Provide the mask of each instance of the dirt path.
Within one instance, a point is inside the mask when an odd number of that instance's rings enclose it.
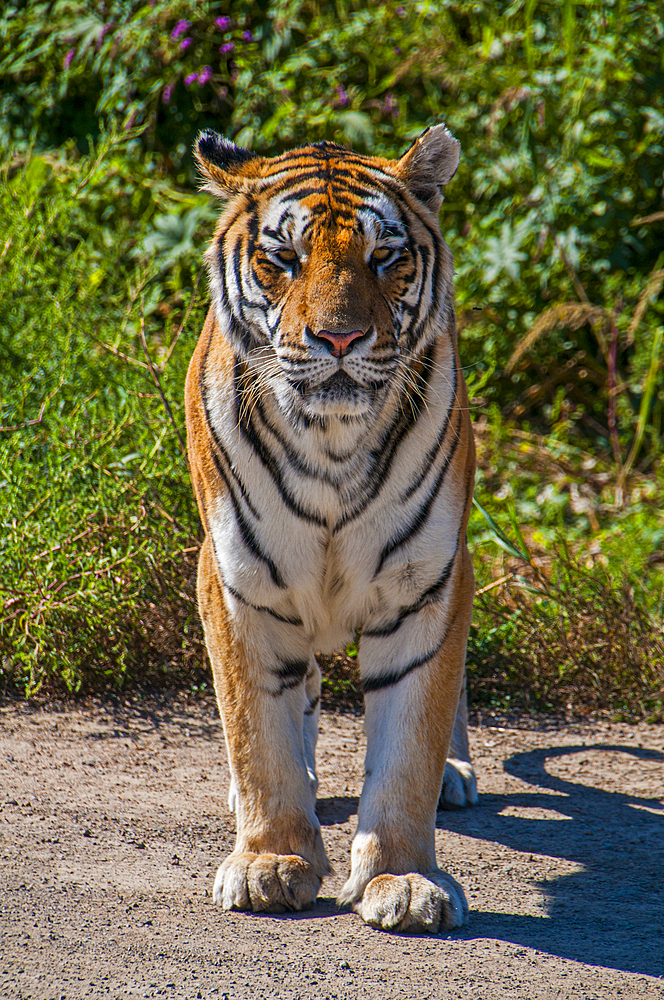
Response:
[[[212,704],[163,703],[151,707],[98,705],[91,708],[46,711],[14,706],[0,710],[0,863],[1,867],[0,997],[70,1000],[81,997],[279,998],[285,1000],[368,998],[619,998],[664,997],[664,726],[480,727],[471,733],[480,786],[480,805],[473,810],[442,814],[437,835],[438,856],[465,887],[472,911],[470,923],[462,932],[433,938],[391,936],[366,928],[354,914],[338,911],[333,899],[344,880],[362,773],[364,742],[359,718],[324,716],[320,749],[319,816],[336,874],[325,883],[316,908],[305,915],[280,917],[222,913],[209,897],[218,860],[233,847],[233,823],[226,810],[227,776],[220,725]]]

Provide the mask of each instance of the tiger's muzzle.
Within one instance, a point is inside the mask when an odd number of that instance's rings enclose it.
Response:
[[[368,343],[374,333],[373,327],[366,330],[353,330],[349,332],[341,331],[332,331],[324,329],[315,334],[310,327],[305,327],[305,340],[312,346],[324,346],[335,358],[340,359],[362,344]]]

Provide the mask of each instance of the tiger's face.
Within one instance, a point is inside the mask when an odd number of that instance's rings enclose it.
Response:
[[[211,190],[229,200],[206,256],[217,317],[240,358],[263,388],[271,388],[284,411],[292,416],[354,418],[379,408],[387,395],[401,386],[451,308],[451,254],[441,237],[436,216],[440,205],[441,167],[447,180],[458,163],[458,144],[441,125],[418,140],[434,133],[438,172],[416,144],[398,161],[360,156],[330,143],[308,146],[272,159],[259,158],[210,132],[200,135],[195,153]]]

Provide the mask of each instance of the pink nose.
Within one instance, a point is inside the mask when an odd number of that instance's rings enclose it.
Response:
[[[358,330],[346,333],[336,333],[326,330],[322,330],[315,334],[316,338],[327,342],[328,349],[335,357],[339,358],[349,353],[350,345],[355,341],[361,338],[365,335],[364,331]]]

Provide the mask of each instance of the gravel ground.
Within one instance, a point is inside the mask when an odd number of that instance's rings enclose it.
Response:
[[[460,932],[436,937],[393,936],[372,930],[333,902],[349,868],[349,850],[362,778],[364,743],[361,718],[341,715],[323,716],[319,757],[319,816],[335,874],[325,882],[316,907],[305,914],[276,916],[224,913],[211,903],[215,869],[233,845],[233,820],[226,808],[228,777],[221,727],[213,704],[163,700],[150,703],[99,703],[73,708],[6,705],[0,709],[0,847],[2,918],[0,924],[0,997],[42,1000],[94,997],[277,998],[281,1000],[393,998],[658,998],[664,997],[664,727],[601,723],[569,726],[549,719],[500,725],[490,719],[470,732],[480,791],[479,807],[439,816],[437,843],[440,863],[464,884],[471,909],[470,923]]]

